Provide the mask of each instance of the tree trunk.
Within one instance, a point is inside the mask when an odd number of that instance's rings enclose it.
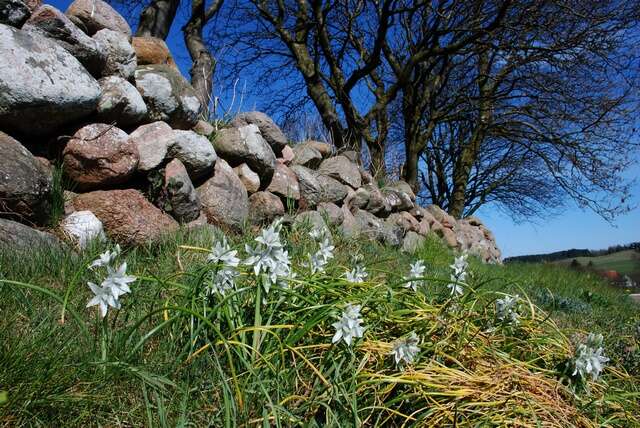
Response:
[[[142,37],[144,36],[156,37],[164,40],[168,35],[176,15],[180,0],[154,0],[142,11],[140,18],[136,36]]]
[[[371,162],[370,171],[374,177],[386,177],[386,171],[385,154],[384,145],[379,143],[377,140],[373,142],[367,144],[371,158]]]
[[[204,18],[204,1],[200,2],[195,2],[192,18],[183,29],[184,39],[189,53],[192,60],[192,66],[190,70],[191,84],[194,89],[202,107],[202,114],[205,119],[209,119],[209,107],[212,95],[212,81],[214,72],[215,62],[202,37],[204,21],[200,16],[200,12]],[[196,6],[200,6],[202,10],[196,9]]]

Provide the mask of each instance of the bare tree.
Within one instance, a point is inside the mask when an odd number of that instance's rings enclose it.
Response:
[[[426,78],[415,77],[412,85],[403,95],[403,124],[407,155],[404,176],[417,186],[418,170],[422,169],[423,194],[456,216],[469,215],[486,203],[496,203],[516,215],[528,216],[561,206],[571,199],[609,219],[628,208],[625,203],[630,185],[621,175],[633,157],[635,128],[633,115],[637,110],[637,41],[635,37],[638,13],[638,3],[601,2],[597,6],[574,2],[540,1],[520,2],[509,11],[502,25],[477,40],[472,47],[442,59],[429,68]]]

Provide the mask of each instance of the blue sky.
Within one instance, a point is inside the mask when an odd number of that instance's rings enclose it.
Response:
[[[610,224],[592,212],[582,210],[574,205],[569,206],[565,212],[556,217],[538,219],[528,223],[515,223],[512,219],[491,207],[483,207],[477,214],[495,234],[504,256],[509,256],[549,252],[573,248],[584,248],[599,249],[612,245],[640,241],[640,207],[640,183],[636,183],[632,191],[631,205],[637,207],[627,215],[618,217],[614,224]],[[181,71],[187,78],[190,62],[180,31],[180,21],[183,16],[179,16],[167,40],[168,44]],[[72,0],[54,0],[44,2],[51,4],[64,12]],[[640,163],[627,172],[630,178],[640,178]],[[129,21],[134,31],[137,22]]]

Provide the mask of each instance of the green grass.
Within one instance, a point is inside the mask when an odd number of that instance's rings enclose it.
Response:
[[[587,266],[590,262],[593,263],[593,267],[598,270],[614,270],[618,272],[622,275],[631,275],[640,273],[640,253],[633,250],[626,250],[606,255],[591,257],[580,257],[574,258],[583,266]],[[556,262],[557,264],[568,265],[575,259],[564,259]]]
[[[256,280],[245,267],[235,290],[224,297],[202,298],[208,266],[205,251],[221,235],[210,227],[189,232],[182,231],[153,246],[131,249],[119,258],[128,262],[128,272],[139,277],[130,294],[122,296],[122,308],[100,321],[95,308],[84,308],[91,296],[86,284],[96,276],[86,267],[108,244],[95,246],[81,255],[35,251],[28,255],[0,251],[0,400],[6,390],[6,402],[0,404],[0,425],[15,426],[404,426],[640,426],[637,403],[640,398],[639,310],[621,293],[604,285],[599,279],[552,264],[493,266],[472,261],[467,290],[461,300],[449,298],[446,287],[453,254],[432,238],[413,257],[374,243],[335,238],[336,257],[324,274],[311,275],[303,265],[307,253],[316,248],[304,229],[284,233],[297,275],[288,288],[273,287],[261,305]],[[613,359],[600,380],[584,383],[567,375],[566,365],[573,355],[572,337],[600,331],[605,337],[606,354]],[[353,346],[331,345],[332,324],[346,303],[362,304],[366,332]],[[417,361],[403,371],[396,368],[389,354],[393,341],[415,330],[422,340]],[[494,301],[506,293],[523,295],[522,320],[518,326],[499,324],[495,318]],[[354,253],[361,253],[371,277],[363,284],[350,284],[342,277]],[[428,265],[424,286],[415,293],[405,288],[402,278],[417,257]],[[241,252],[254,235],[229,236],[233,247]]]

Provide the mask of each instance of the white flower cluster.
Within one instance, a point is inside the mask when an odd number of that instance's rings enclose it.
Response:
[[[507,295],[504,298],[496,300],[496,315],[497,319],[503,322],[518,324],[519,320],[518,305],[519,307],[520,298],[518,295],[512,296]]]
[[[222,295],[235,288],[235,279],[239,274],[237,268],[241,260],[237,256],[237,251],[230,248],[225,236],[221,242],[216,242],[212,248],[207,260],[211,263],[216,265],[214,270],[210,273],[210,282],[207,288],[210,293],[218,293]]]
[[[354,268],[350,271],[346,271],[346,278],[348,282],[355,283],[363,283],[368,276],[368,274],[365,268],[362,264],[363,257],[359,254],[357,254],[352,257],[352,261]]]
[[[454,263],[450,267],[452,271],[450,279],[452,281],[447,286],[450,290],[452,296],[456,296],[464,294],[464,289],[460,283],[466,281],[468,264],[467,259],[467,253],[460,256],[455,258]]]
[[[603,338],[601,334],[594,334],[590,333],[587,338],[586,342],[579,344],[577,347],[574,359],[574,370],[573,375],[579,374],[579,376],[583,379],[590,375],[593,381],[596,381],[603,369],[603,365],[610,359],[603,355],[604,351],[602,346]]]
[[[363,320],[360,313],[361,309],[361,305],[348,304],[342,313],[340,320],[332,324],[336,331],[335,335],[333,336],[332,343],[337,343],[342,340],[349,346],[351,345],[354,338],[362,337],[364,332],[364,327],[362,326]]]
[[[259,243],[253,248],[247,244],[245,248],[249,256],[244,263],[253,267],[254,274],[261,279],[264,290],[268,293],[272,285],[277,284],[283,286],[287,286],[287,280],[292,277],[291,264],[288,253],[280,239],[281,223],[277,221],[260,233],[262,234],[254,240]]]
[[[335,248],[331,243],[329,237],[327,237],[323,231],[319,229],[314,229],[309,234],[313,239],[318,240],[322,239],[318,251],[309,255],[310,263],[309,261],[309,266],[313,274],[325,271],[325,267],[334,256],[333,251]]]
[[[106,316],[109,307],[119,310],[121,306],[119,297],[130,292],[129,284],[133,283],[137,278],[126,274],[127,265],[124,261],[116,270],[112,264],[120,253],[120,247],[117,245],[113,251],[107,251],[99,256],[99,258],[92,262],[89,267],[93,269],[101,267],[106,267],[107,275],[105,279],[98,285],[93,282],[88,282],[88,286],[95,296],[87,303],[87,307],[95,306],[99,306],[100,313],[103,318]]]
[[[392,348],[391,355],[393,354],[396,365],[412,364],[420,350],[418,346],[419,342],[419,339],[415,332],[412,332],[408,337],[395,341]]]
[[[410,271],[408,276],[404,277],[404,279],[409,281],[405,283],[404,287],[413,290],[414,292],[417,291],[417,287],[424,282],[421,280],[417,280],[415,279],[424,277],[424,275],[426,268],[422,260],[419,260],[414,263],[410,265]]]

